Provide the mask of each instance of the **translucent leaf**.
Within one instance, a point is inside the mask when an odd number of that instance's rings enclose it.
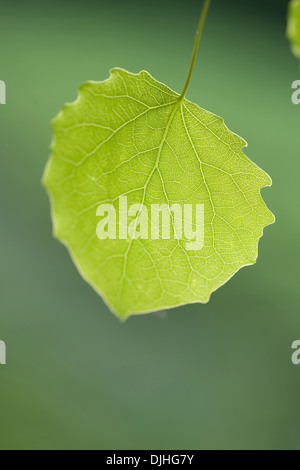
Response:
[[[228,130],[221,118],[184,99],[144,71],[135,75],[120,69],[113,69],[109,79],[102,82],[89,82],[81,86],[78,99],[74,103],[66,105],[54,121],[54,138],[51,157],[44,176],[44,182],[51,196],[55,236],[66,244],[81,274],[95,289],[121,319],[135,313],[145,313],[193,302],[207,302],[211,294],[244,266],[255,263],[259,239],[265,227],[275,220],[261,198],[260,188],[271,185],[270,177],[245,156],[241,149],[247,145],[243,139]],[[190,236],[179,236],[177,221],[170,210],[170,235],[164,238],[138,238],[137,220],[141,221],[142,212],[138,212],[139,217],[128,219],[131,230],[124,226],[124,207],[120,205],[120,196],[127,199],[128,208],[133,204],[143,204],[147,213],[143,219],[151,225],[153,205],[204,207],[204,223],[193,219],[191,230],[203,228],[204,239],[197,240],[199,246],[190,244]],[[97,233],[100,213],[98,207],[107,203],[115,212],[110,221],[116,223],[117,238],[100,239]],[[156,218],[156,227],[163,233],[165,221]]]
[[[290,40],[292,45],[292,49],[295,55],[300,58],[300,0],[292,0],[289,5],[288,22],[288,36]]]

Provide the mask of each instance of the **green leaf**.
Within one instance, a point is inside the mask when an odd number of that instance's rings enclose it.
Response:
[[[101,82],[88,82],[80,87],[78,100],[66,105],[54,121],[54,138],[51,157],[44,176],[44,183],[51,196],[55,236],[66,244],[81,274],[95,289],[121,319],[131,314],[144,313],[194,302],[207,302],[213,292],[230,278],[243,266],[255,263],[259,238],[263,235],[263,228],[275,220],[261,198],[260,188],[271,185],[270,177],[245,156],[241,149],[247,145],[243,139],[228,130],[221,118],[184,99],[144,71],[134,75],[122,69],[113,69],[108,80]],[[148,211],[149,223],[151,223],[151,204],[189,205],[204,204],[204,245],[202,249],[187,249],[187,240],[178,239],[175,217],[171,218],[171,239],[148,239],[136,238],[99,240],[96,233],[98,222],[97,209],[100,204],[113,204],[116,210],[118,231],[120,227],[119,198],[123,195],[128,197],[128,206],[142,202]],[[133,235],[138,233],[137,223]]]
[[[300,0],[292,0],[289,5],[288,20],[288,29],[287,33],[292,45],[292,49],[295,55],[300,58]]]

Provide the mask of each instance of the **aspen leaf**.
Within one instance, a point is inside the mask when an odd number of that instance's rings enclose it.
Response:
[[[295,55],[300,58],[300,0],[292,0],[289,5],[288,20],[288,37],[291,41],[292,49]]]
[[[270,177],[247,157],[242,150],[247,144],[242,138],[227,129],[222,119],[182,97],[144,71],[134,74],[115,68],[108,79],[102,82],[88,82],[80,87],[78,99],[74,103],[66,105],[53,122],[54,137],[51,156],[44,175],[44,183],[51,197],[55,236],[67,246],[76,265],[82,275],[104,299],[114,313],[123,319],[132,314],[145,313],[195,302],[206,303],[213,292],[226,282],[243,266],[256,263],[258,243],[265,226],[274,222],[274,216],[267,208],[260,194],[261,188],[272,185]],[[171,227],[169,238],[145,238],[134,236],[138,230],[136,221],[130,235],[126,237],[126,227],[119,222],[124,215],[120,207],[120,197],[126,197],[128,206],[139,204],[145,207],[143,223],[151,222],[151,206],[156,205],[198,205],[204,208],[203,231],[204,237],[198,249],[187,249],[187,239],[178,237],[175,218],[170,213]],[[109,221],[115,223],[116,233],[123,233],[124,237],[102,239],[98,235],[102,229],[99,225],[99,205],[111,205],[114,216]],[[163,229],[163,220],[155,221]],[[142,212],[138,212],[141,229]],[[197,230],[197,222],[193,221],[192,227]]]

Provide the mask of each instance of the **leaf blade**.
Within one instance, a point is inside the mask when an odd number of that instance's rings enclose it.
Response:
[[[287,34],[289,39],[291,43],[292,50],[296,57],[300,58],[300,0],[292,0],[289,5],[288,14],[288,25]]]
[[[271,185],[271,178],[246,157],[242,151],[245,141],[227,129],[222,119],[184,99],[144,71],[135,75],[121,69],[114,69],[109,79],[103,82],[89,82],[80,88],[78,99],[72,104],[67,105],[54,121],[53,129],[55,137],[52,147],[52,155],[44,176],[44,183],[51,196],[55,236],[66,244],[80,272],[119,317],[124,318],[133,313],[145,313],[193,302],[207,302],[212,292],[221,286],[243,266],[254,263],[257,257],[257,246],[264,227],[274,221],[274,217],[266,207],[260,195],[260,188]],[[96,208],[102,203],[113,203],[118,211],[117,202],[120,195],[128,196],[128,205],[139,202],[150,208],[151,204],[170,204],[205,203],[205,246],[200,252],[187,252],[184,242],[174,237],[168,240],[97,240],[96,235]]]

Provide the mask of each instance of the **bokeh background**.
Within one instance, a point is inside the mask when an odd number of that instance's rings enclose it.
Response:
[[[41,177],[48,157],[51,138],[50,122],[66,101],[73,101],[82,81],[107,79],[110,67],[119,66],[135,73],[145,68],[155,77],[180,93],[185,80],[202,1],[155,0],[151,2],[90,0],[38,2],[0,0],[0,78],[7,84],[7,105],[0,105],[0,261],[0,338],[7,344],[7,366],[0,366],[0,449],[300,449],[300,368],[291,363],[291,343],[300,337],[299,258],[299,127],[300,107],[291,103],[291,83],[299,78],[299,63],[292,55],[285,37],[287,1],[277,0],[213,0],[197,62],[187,98],[225,118],[226,125],[249,142],[246,154],[273,177],[273,188],[263,190],[263,197],[277,218],[276,224],[267,228],[259,246],[259,259],[255,266],[244,268],[227,284],[216,292],[208,305],[195,304],[161,313],[131,318],[123,325],[109,311],[101,299],[79,276],[65,248],[53,239],[48,199],[41,185]]]

